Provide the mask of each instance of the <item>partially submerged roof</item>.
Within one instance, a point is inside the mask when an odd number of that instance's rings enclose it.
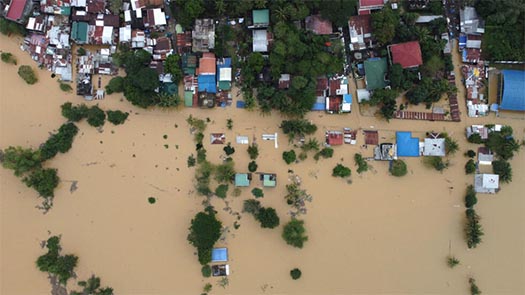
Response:
[[[212,255],[211,262],[224,262],[228,261],[228,252],[227,248],[214,248],[215,249],[212,249],[211,257]]]
[[[385,78],[387,71],[387,62],[386,58],[371,58],[364,61],[366,88],[369,90],[381,89],[386,87],[387,85]]]
[[[250,181],[249,176],[247,173],[237,173],[235,176],[235,186],[240,187],[246,187],[250,185]]]
[[[424,146],[423,155],[426,156],[445,156],[445,139],[443,138],[425,138],[424,141]]]
[[[306,17],[305,21],[305,25],[306,29],[311,31],[315,33],[316,34],[321,35],[332,34],[333,32],[332,23],[328,20],[323,19],[320,15],[314,15]]]
[[[506,110],[517,111],[525,111],[525,71],[515,70],[502,70],[503,80],[503,94],[500,109]]]
[[[421,51],[420,46],[418,41],[412,41],[410,42],[401,43],[392,45],[389,47],[392,55],[392,64],[398,63],[404,68],[408,68],[415,67],[419,66],[423,64]]]
[[[253,10],[252,13],[253,21],[253,25],[256,27],[261,27],[268,26],[270,21],[269,9],[261,9],[257,10]]]
[[[419,157],[419,139],[411,136],[411,132],[400,132],[396,132],[397,155],[400,157]]]

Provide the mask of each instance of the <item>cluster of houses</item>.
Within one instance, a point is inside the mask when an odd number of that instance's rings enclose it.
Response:
[[[474,177],[474,188],[477,193],[488,193],[495,194],[499,189],[499,175],[495,174],[487,173],[483,173],[483,167],[491,167],[494,160],[494,155],[488,148],[484,147],[478,148],[477,165],[477,172]],[[497,132],[501,131],[502,125],[495,125],[491,126],[483,125],[472,125],[466,128],[466,134],[467,138],[474,134],[479,134],[482,140],[488,140],[488,134],[495,131]]]

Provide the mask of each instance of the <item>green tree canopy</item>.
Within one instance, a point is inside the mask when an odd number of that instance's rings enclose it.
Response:
[[[274,208],[263,208],[265,207],[261,208],[256,216],[257,219],[260,223],[262,228],[274,228],[278,226],[280,222],[280,220]]]
[[[285,225],[283,229],[282,237],[288,244],[298,248],[302,248],[304,244],[308,239],[304,225],[304,221],[296,219],[293,219]]]
[[[399,24],[399,17],[397,13],[391,9],[390,5],[386,5],[381,11],[376,13],[372,14],[372,26],[375,36],[377,40],[380,44],[385,45],[391,42],[394,37],[396,32],[396,28]]]
[[[39,169],[35,170],[29,174],[30,175],[26,177],[22,180],[27,186],[35,189],[42,197],[47,198],[54,198],[54,189],[58,186],[59,182],[59,178],[57,174],[57,169],[45,168],[47,169]]]
[[[190,244],[196,247],[199,253],[199,261],[203,266],[211,261],[211,250],[218,239],[220,238],[222,223],[217,219],[213,209],[210,209],[205,212],[200,212],[192,219],[190,228],[189,229],[190,232],[187,238]]]
[[[66,285],[69,278],[73,277],[74,273],[74,269],[78,262],[78,257],[72,254],[64,255],[59,254],[61,250],[60,243],[60,237],[52,236],[47,240],[46,245],[48,252],[37,259],[36,264],[39,270],[43,272],[47,272],[53,275],[56,275],[58,279],[61,284]]]
[[[167,57],[165,61],[164,70],[166,73],[170,73],[172,76],[172,81],[177,84],[182,80],[183,76],[181,65],[180,55],[176,54],[172,54]]]
[[[332,1],[327,5],[320,5],[320,12],[322,17],[326,19],[331,21],[334,25],[338,27],[342,27],[347,26],[349,17],[356,14],[356,10],[357,2],[356,0],[335,0],[337,1]]]
[[[40,151],[29,148],[26,149],[19,146],[15,147],[10,146],[6,149],[0,153],[0,161],[3,167],[9,169],[14,170],[14,174],[17,176],[20,176],[27,172],[41,167],[41,163],[42,161]]]
[[[19,67],[18,74],[26,83],[31,85],[36,83],[38,80],[36,75],[34,71],[31,66],[25,65],[23,65]]]

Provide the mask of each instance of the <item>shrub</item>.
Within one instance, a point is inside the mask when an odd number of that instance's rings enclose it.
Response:
[[[249,155],[250,159],[255,160],[258,156],[259,155],[258,146],[255,144],[253,144],[248,146],[247,151]]]
[[[61,105],[61,110],[62,116],[63,116],[70,121],[77,122],[84,118],[87,118],[89,109],[85,104],[81,104],[77,106],[73,106],[71,102],[67,102]]]
[[[318,160],[321,155],[324,158],[332,158],[334,150],[331,148],[327,147],[325,148],[324,148],[315,154],[314,157],[315,160]]]
[[[192,153],[189,157],[188,155],[187,164],[188,169],[190,167],[191,167],[195,166],[196,162],[196,160],[194,156],[193,155]]]
[[[223,149],[223,150],[226,154],[226,156],[229,156],[233,154],[234,152],[235,154],[235,147],[234,149],[231,145],[231,143],[228,143]]]
[[[150,204],[155,204],[156,202],[156,198],[152,197],[150,197],[149,196],[148,201]]]
[[[14,174],[17,176],[21,176],[21,175],[34,169],[37,169],[41,167],[41,155],[39,150],[34,151],[30,148],[26,149],[21,147],[13,147],[11,146],[4,150],[5,151],[0,151],[0,161],[4,168],[14,170]]]
[[[361,154],[357,153],[354,156],[354,160],[357,166],[358,166],[357,173],[362,173],[368,171],[368,164],[363,158]]]
[[[59,152],[64,153],[68,151],[72,147],[72,143],[75,137],[78,132],[78,128],[75,124],[70,122],[71,123],[66,123],[61,126],[56,134],[52,134],[48,140],[40,146],[41,159],[44,161],[53,158]]]
[[[476,152],[472,150],[468,150],[465,155],[470,158],[474,158],[476,156]]]
[[[444,162],[442,158],[443,157],[436,156],[432,156],[430,157],[426,157],[425,156],[424,161],[428,166],[432,167],[438,171],[442,171],[448,167],[448,162]]]
[[[283,152],[282,157],[284,161],[288,164],[292,164],[291,163],[296,161],[296,154],[294,150],[289,150],[291,151],[287,151]]]
[[[290,274],[293,280],[296,280],[300,278],[302,274],[302,272],[297,268],[295,268],[290,271]]]
[[[226,198],[227,192],[229,188],[230,187],[226,184],[220,184],[215,190],[215,195],[218,197],[223,199]]]
[[[248,168],[249,172],[255,172],[257,170],[258,166],[256,162],[255,161],[251,161],[248,165]]]
[[[72,89],[71,85],[67,84],[68,83],[59,82],[59,86],[61,90],[65,92],[69,92],[73,90]]]
[[[189,243],[197,248],[199,260],[202,266],[211,262],[211,251],[216,241],[220,238],[222,223],[216,218],[215,213],[212,208],[207,208],[206,212],[200,212],[192,219],[190,228],[189,229],[190,232],[187,239],[188,239]]]
[[[103,126],[105,122],[106,116],[105,112],[97,106],[93,106],[88,110],[87,115],[87,120],[88,124],[94,127],[98,127]]]
[[[320,147],[320,145],[317,139],[313,138],[309,138],[307,142],[304,143],[301,147],[301,149],[305,152],[307,152],[313,150],[315,151],[319,151]]]
[[[468,159],[470,160],[466,162],[465,169],[466,174],[471,174],[475,172],[476,170],[476,165],[473,159]]]
[[[227,119],[227,125],[226,123],[228,130],[232,130],[233,126],[233,120],[230,118]]]
[[[454,268],[455,266],[459,265],[460,261],[456,258],[453,256],[448,256],[447,259],[447,264],[450,268]]]
[[[1,60],[6,63],[10,64],[17,65],[17,61],[13,54],[12,54],[8,52],[2,52],[1,55]]]
[[[261,208],[260,202],[254,199],[247,199],[249,200],[245,200],[243,204],[243,212],[249,213],[255,215],[253,216],[257,216]]]
[[[475,248],[482,240],[481,238],[484,234],[481,226],[479,222],[480,218],[477,214],[474,209],[467,209],[466,211],[467,221],[465,225],[465,232],[467,244],[468,248]]]
[[[231,160],[215,167],[215,180],[220,183],[224,183],[232,181],[235,175],[234,164]]]
[[[203,291],[207,293],[211,291],[212,289],[212,285],[209,283],[208,283],[204,286]],[[211,271],[211,268],[210,269]]]
[[[265,207],[261,208],[256,216],[256,218],[260,223],[262,228],[274,228],[278,226],[280,222],[280,220],[274,208],[263,208]]]
[[[492,162],[493,173],[497,174],[499,175],[499,179],[503,182],[508,183],[512,181],[512,169],[510,163],[504,160],[497,160]]]
[[[304,221],[295,219],[293,219],[284,226],[282,236],[286,243],[293,246],[298,248],[302,248],[304,244],[308,239],[305,233],[306,231],[304,227]]]
[[[458,143],[452,138],[447,135],[445,138],[445,147],[446,155],[452,155],[456,153],[458,151],[459,147]]]
[[[125,91],[124,90],[124,83],[125,79],[124,78],[120,76],[116,76],[111,79],[106,87],[105,87],[107,94],[117,93]]]
[[[470,135],[467,140],[471,143],[480,144],[484,142],[484,141],[479,133],[474,133]]]
[[[197,151],[197,163],[199,163],[199,164],[204,162],[205,160],[206,162],[206,150],[203,148],[202,148]]]
[[[58,186],[59,178],[57,174],[57,170],[55,169],[45,168],[47,169],[38,169],[34,171],[28,176],[23,179],[23,181],[27,186],[32,188],[36,190],[39,194],[41,196],[45,198],[53,198],[54,194],[54,189]]]
[[[477,202],[476,192],[475,191],[473,186],[471,185],[470,184],[467,188],[467,191],[465,197],[465,206],[468,208],[472,208]]]
[[[78,261],[78,257],[74,255],[60,255],[61,248],[60,243],[60,237],[56,236],[52,236],[47,240],[46,245],[48,252],[37,259],[36,264],[39,270],[43,272],[48,272],[49,274],[56,275],[60,284],[65,285],[69,279],[74,276],[74,269],[76,266]]]
[[[294,138],[298,136],[302,136],[315,133],[317,129],[316,125],[311,123],[304,119],[297,119],[295,120],[285,120],[281,123],[280,127],[283,131],[283,133],[288,135],[291,142]]]
[[[82,56],[86,55],[86,51],[83,47],[79,47],[77,50],[77,55]]]
[[[337,166],[333,168],[332,175],[332,176],[337,177],[345,178],[351,175],[351,169],[341,164],[337,164]]]
[[[394,176],[399,177],[403,176],[407,174],[407,166],[405,162],[401,160],[393,160],[390,169],[390,173]]]
[[[31,85],[36,83],[38,80],[35,73],[32,68],[32,67],[27,65],[23,65],[19,67],[18,74],[26,83]]]
[[[107,111],[106,112],[108,121],[115,125],[119,125],[124,123],[128,117],[129,115],[129,113],[118,110],[114,111],[109,110]]]
[[[253,188],[251,192],[254,197],[256,198],[260,198],[264,197],[264,193],[262,189],[258,188]]]
[[[212,269],[211,269],[210,265],[206,264],[207,265],[202,266],[201,270],[202,276],[206,278],[210,277],[212,273]]]
[[[474,278],[469,278],[470,289],[471,295],[480,295],[482,293],[478,286],[476,285],[475,280]]]

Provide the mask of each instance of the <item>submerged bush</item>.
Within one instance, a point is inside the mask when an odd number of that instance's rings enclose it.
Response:
[[[105,122],[106,116],[105,112],[97,106],[92,106],[87,113],[87,120],[88,124],[94,127],[98,127],[103,126]]]
[[[14,170],[14,174],[17,176],[21,176],[21,175],[34,169],[40,168],[42,160],[40,150],[33,150],[30,148],[25,149],[19,146],[15,147],[11,146],[6,149],[0,152],[0,161],[4,168]]]
[[[475,172],[476,170],[476,165],[473,159],[469,159],[466,164],[465,167],[465,173],[467,174],[471,174]]]
[[[465,197],[465,206],[468,208],[472,208],[476,203],[477,205],[477,200],[476,193],[473,186],[471,185],[470,185],[467,187],[467,191]]]
[[[74,138],[78,132],[78,128],[75,124],[70,122],[71,123],[66,123],[61,126],[56,134],[52,134],[48,140],[40,147],[41,156],[44,161],[55,157],[58,152],[65,153],[71,149]]]
[[[362,173],[368,171],[368,163],[364,159],[361,154],[357,153],[354,155],[354,159],[357,166],[358,166],[357,173]]]
[[[341,164],[337,164],[336,167],[333,168],[332,172],[332,176],[337,177],[345,178],[351,175],[351,169]]]
[[[8,52],[2,52],[1,55],[1,60],[6,63],[10,64],[17,65],[17,61],[13,54],[12,54]]]
[[[70,121],[77,122],[84,118],[86,118],[88,115],[89,108],[84,104],[76,105],[78,106],[73,106],[71,102],[67,102],[61,105],[61,112],[62,116],[63,116]]]
[[[296,280],[300,278],[302,274],[302,273],[299,268],[295,268],[290,271],[290,274],[293,280]]]
[[[39,169],[32,172],[28,176],[23,179],[23,181],[27,186],[32,188],[36,190],[39,194],[41,196],[45,198],[54,198],[54,189],[58,186],[59,182],[59,178],[57,174],[57,169],[45,168],[47,169]]]
[[[284,161],[288,164],[292,164],[291,163],[296,161],[296,154],[294,150],[289,150],[291,151],[287,151],[283,152],[282,157]]]
[[[60,253],[62,249],[60,245],[60,237],[56,236],[52,236],[47,240],[46,245],[48,252],[37,259],[36,264],[39,270],[43,272],[47,272],[52,275],[56,275],[60,284],[66,285],[69,278],[74,277],[74,269],[77,265],[78,261],[78,257],[74,255],[70,254],[66,255],[61,255]]]
[[[403,176],[407,174],[407,167],[406,163],[402,160],[398,160],[393,160],[390,169],[390,173],[394,176],[399,177]]]
[[[479,222],[480,218],[474,209],[467,209],[466,214],[467,220],[465,226],[465,232],[467,244],[468,248],[476,248],[478,244],[483,240],[481,238],[484,234],[482,228]]]
[[[119,125],[124,123],[125,122],[129,115],[129,113],[120,111],[121,110],[111,111],[113,110],[109,110],[107,111],[106,112],[108,121],[115,125]]]
[[[274,228],[278,226],[280,222],[280,220],[274,208],[267,208],[261,207],[257,215],[255,216],[258,221],[259,221],[262,228],[270,228],[270,229]]]
[[[286,243],[293,246],[298,248],[302,248],[304,244],[308,239],[306,235],[306,231],[304,227],[304,221],[296,219],[293,219],[284,226],[282,236]]]
[[[32,67],[27,65],[23,65],[19,67],[18,74],[26,83],[31,85],[36,83],[38,80],[35,73],[32,68]]]

